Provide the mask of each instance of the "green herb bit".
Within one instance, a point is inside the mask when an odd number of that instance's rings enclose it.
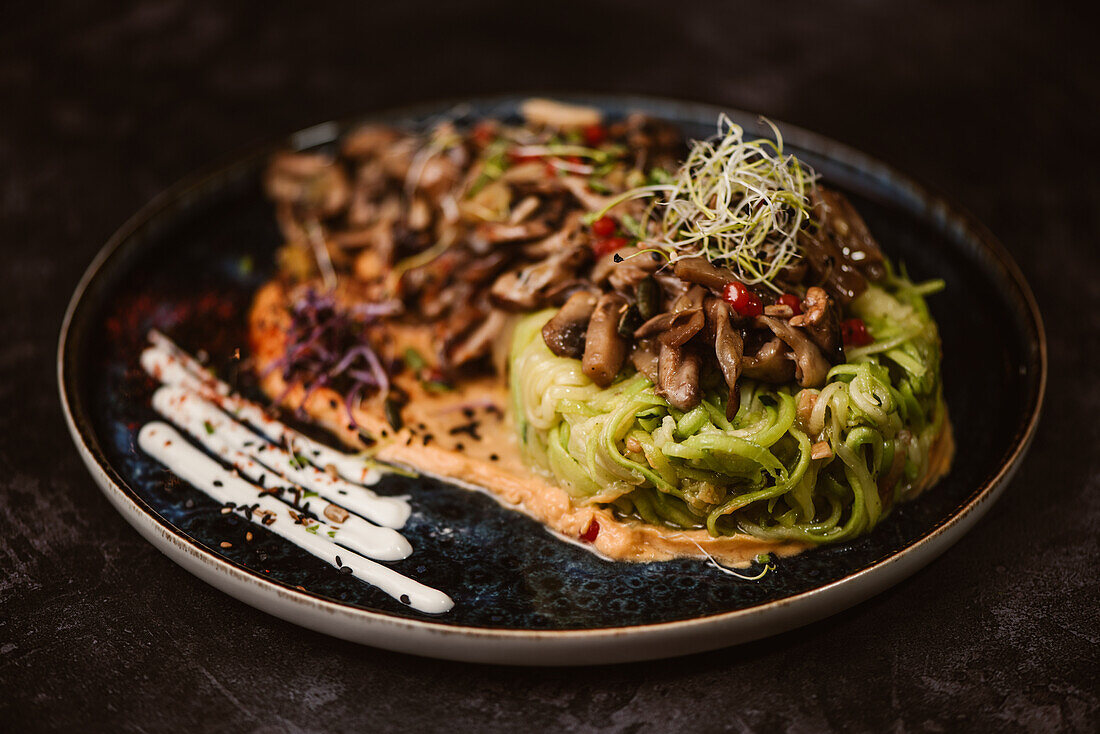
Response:
[[[670,184],[673,179],[671,174],[664,169],[655,167],[655,168],[650,169],[646,178],[646,183],[653,185]]]
[[[428,366],[427,360],[414,348],[405,349],[404,357],[404,361],[407,367],[413,371],[418,372]]]
[[[604,194],[612,193],[612,188],[597,177],[591,177],[588,181],[588,187],[593,191],[597,193]]]
[[[211,435],[215,433],[215,428],[210,421],[204,421],[203,424],[205,430],[208,435]]]
[[[622,228],[636,239],[640,240],[644,240],[648,234],[643,223],[628,214],[624,214],[620,217],[620,221]]]

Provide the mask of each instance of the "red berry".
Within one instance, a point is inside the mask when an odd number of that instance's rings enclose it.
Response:
[[[845,346],[852,346],[856,347],[868,345],[875,340],[869,333],[863,320],[859,318],[850,318],[841,322],[841,326],[842,338]]]
[[[792,294],[782,294],[777,300],[777,304],[789,306],[795,315],[800,315],[802,312],[801,303],[798,297]]]
[[[598,521],[592,519],[584,532],[580,536],[580,540],[590,543],[594,542],[598,536],[600,528]]]
[[[585,142],[592,147],[596,147],[606,140],[607,134],[606,129],[601,125],[597,124],[593,124],[584,127],[582,132]]]
[[[486,146],[494,140],[496,136],[496,125],[488,121],[481,121],[473,128],[472,135],[474,142],[483,147]]]
[[[628,243],[626,239],[622,237],[609,237],[598,239],[593,245],[593,250],[597,257],[602,257],[627,245]]]
[[[592,222],[591,229],[594,235],[602,238],[609,237],[615,234],[618,226],[616,221],[612,217],[605,216]]]
[[[754,317],[763,314],[763,303],[759,297],[740,282],[734,281],[725,286],[723,293],[723,298],[733,309],[739,315],[743,317]]]

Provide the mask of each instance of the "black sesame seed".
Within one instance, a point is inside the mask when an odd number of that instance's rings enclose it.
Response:
[[[340,569],[340,573],[345,574],[349,574],[349,576],[352,572],[352,568],[348,566],[342,566]]]
[[[411,603],[410,597],[406,594],[402,594],[399,599],[402,603],[406,605],[410,605]]]
[[[218,487],[222,487],[224,483],[220,480],[214,480],[213,482],[213,486]]]

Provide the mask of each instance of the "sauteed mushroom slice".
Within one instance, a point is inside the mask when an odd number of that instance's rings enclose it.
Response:
[[[490,251],[492,247],[501,244],[516,242],[524,242],[544,237],[551,233],[550,227],[543,221],[536,220],[515,224],[487,222],[480,223],[470,237],[476,243],[474,249],[478,251]]]
[[[524,257],[535,259],[544,258],[558,253],[572,246],[583,244],[578,235],[582,216],[579,212],[573,212],[566,216],[561,226],[547,237],[521,246]]]
[[[559,311],[542,328],[542,337],[552,352],[559,356],[580,359],[585,352],[585,335],[598,299],[596,295],[590,292],[579,292],[572,294]]]
[[[341,211],[346,207],[351,195],[351,188],[343,168],[326,155],[284,152],[274,155],[266,173],[264,182],[268,195],[277,202],[292,204],[299,209],[321,217],[329,217]]]
[[[693,350],[687,347],[672,347],[660,342],[658,361],[658,378],[656,392],[668,401],[670,405],[680,410],[688,410],[698,405],[700,398],[700,383],[701,361],[700,356]]]
[[[542,98],[532,98],[523,102],[520,107],[521,114],[530,123],[555,128],[576,128],[599,124],[602,119],[602,114],[597,108],[568,104]]]
[[[611,384],[621,369],[627,355],[628,343],[618,332],[619,322],[623,312],[627,307],[627,300],[622,296],[615,293],[601,295],[596,304],[586,331],[582,365],[583,372],[598,385],[605,387]]]
[[[823,231],[812,232],[804,230],[799,233],[799,243],[809,268],[808,282],[820,284],[824,288],[841,303],[848,304],[867,289],[867,279],[845,258],[837,244]]]
[[[462,171],[456,156],[442,153],[432,156],[418,165],[410,167],[409,178],[406,185],[411,189],[423,192],[435,199],[452,190],[461,177]]]
[[[678,298],[671,311],[656,316],[643,323],[634,333],[635,338],[645,338],[658,335],[661,341],[669,346],[678,347],[684,344],[701,331],[705,324],[702,306],[707,291],[699,286],[694,286]]]
[[[587,179],[576,176],[566,176],[558,179],[558,184],[570,192],[583,207],[589,211],[603,211],[611,202],[613,197],[601,195],[590,190]]]
[[[725,268],[717,267],[703,257],[694,257],[677,260],[672,268],[675,275],[686,281],[704,286],[720,293],[727,285],[736,279],[732,272]]]
[[[737,383],[741,373],[744,348],[744,342],[738,330],[734,329],[730,322],[730,308],[722,299],[710,298],[706,304],[706,312],[709,325],[713,331],[715,352],[721,372],[729,390],[729,398],[726,409],[727,417],[731,419],[736,412],[739,403]]]
[[[655,386],[658,382],[659,342],[655,339],[643,339],[635,342],[630,355],[631,362],[636,369],[647,377]]]
[[[402,137],[402,133],[393,128],[381,125],[365,125],[354,130],[345,137],[342,146],[343,155],[353,158],[366,158],[376,155]]]
[[[790,319],[790,325],[804,329],[813,341],[832,364],[842,363],[845,358],[843,348],[839,314],[833,301],[821,287],[810,287],[801,306],[803,313]]]
[[[457,367],[473,360],[484,356],[490,353],[494,341],[499,335],[505,324],[507,317],[504,312],[494,309],[488,315],[477,327],[450,351],[448,360],[451,366]]]
[[[762,346],[755,355],[745,357],[742,364],[742,372],[744,376],[771,384],[784,384],[790,382],[794,376],[795,370],[794,362],[788,358],[790,352],[784,342],[777,338],[773,338]]]
[[[682,346],[702,330],[705,325],[705,317],[703,311],[703,306],[707,293],[701,286],[694,286],[675,302],[673,309],[679,316],[683,315],[687,318],[677,318],[673,324],[658,337],[662,342],[674,347]]]
[[[534,310],[545,302],[548,294],[558,285],[572,280],[574,272],[589,257],[586,248],[575,247],[551,256],[537,263],[506,272],[496,280],[490,290],[490,298],[497,306],[514,311]]]
[[[594,283],[602,283],[615,277],[616,273],[623,271],[640,271],[641,275],[638,280],[646,274],[651,274],[659,270],[664,263],[662,258],[654,253],[647,253],[639,254],[640,248],[636,246],[626,246],[616,251],[603,255],[592,268],[591,278]]]
[[[857,268],[869,279],[875,281],[881,280],[886,274],[884,257],[878,243],[871,234],[862,217],[843,193],[822,187],[817,187],[826,209],[825,222],[845,258]]]
[[[783,320],[767,316],[758,316],[755,321],[758,326],[767,327],[790,348],[795,365],[795,376],[802,387],[820,387],[824,385],[830,365],[817,347],[806,335]]]

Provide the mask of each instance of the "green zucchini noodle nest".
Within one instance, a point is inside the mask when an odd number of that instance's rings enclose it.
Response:
[[[510,359],[509,387],[521,446],[530,464],[552,476],[576,503],[609,507],[618,517],[681,529],[705,528],[714,537],[743,533],[763,539],[824,543],[850,540],[872,529],[897,502],[910,498],[935,478],[938,464],[933,449],[949,429],[941,384],[939,335],[923,297],[943,287],[940,281],[914,285],[902,271],[874,285],[847,307],[851,314],[863,319],[874,342],[846,350],[846,362],[832,367],[822,390],[740,381],[740,404],[732,420],[726,420],[727,389],[718,374],[704,377],[704,399],[686,413],[669,406],[643,374],[626,368],[608,388],[600,388],[583,374],[579,360],[555,356],[541,338],[540,328],[553,314],[552,309],[527,315],[515,329]],[[814,460],[810,454],[814,445],[829,455]]]

